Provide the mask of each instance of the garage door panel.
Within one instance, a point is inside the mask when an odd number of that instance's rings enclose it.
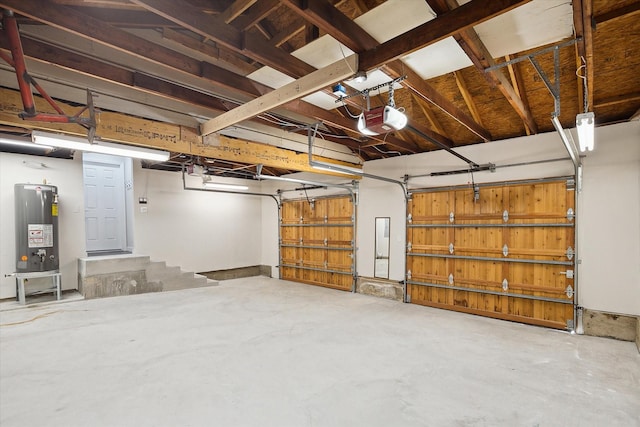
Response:
[[[477,199],[471,187],[451,188],[441,191],[415,192],[408,206],[407,240],[411,243],[407,252],[408,286],[408,299],[414,303],[564,329],[573,319],[573,293],[575,286],[572,276],[574,235],[573,216],[575,194],[567,188],[567,181],[563,179],[524,183],[492,184],[481,187]],[[434,206],[420,206],[430,203]]]
[[[350,197],[341,197],[289,200],[283,202],[281,212],[281,265],[284,278],[304,283],[351,291],[354,281],[353,275],[354,225],[355,208]]]

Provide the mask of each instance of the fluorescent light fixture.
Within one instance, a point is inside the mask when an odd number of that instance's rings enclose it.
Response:
[[[389,106],[385,106],[366,111],[360,114],[357,125],[359,131],[366,135],[376,135],[404,128],[407,124],[408,120],[406,115],[396,108]]]
[[[244,185],[231,184],[212,182],[209,181],[204,183],[204,187],[207,188],[211,189],[234,190],[240,190],[245,191],[249,189],[249,187]]]
[[[578,136],[578,140],[581,152],[588,151],[592,151],[594,148],[594,129],[595,119],[594,112],[589,112],[576,115],[576,125]]]
[[[170,154],[168,151],[158,150],[111,143],[102,141],[90,143],[84,138],[78,138],[65,135],[47,133],[36,131],[32,131],[32,139],[35,144],[91,152],[127,157],[158,161],[168,161]]]
[[[54,147],[46,145],[38,145],[34,144],[30,138],[26,138],[14,136],[4,135],[6,136],[0,136],[0,144],[5,145],[10,145],[18,147],[24,147],[34,149],[39,149],[45,151],[53,149]]]

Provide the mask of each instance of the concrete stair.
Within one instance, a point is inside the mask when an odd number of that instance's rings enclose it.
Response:
[[[154,292],[170,291],[208,286],[216,286],[218,282],[201,275],[190,272],[186,272],[175,266],[167,266],[165,262],[151,261],[149,256],[125,255],[114,255],[83,258],[78,259],[78,275],[79,279],[78,288],[80,292],[86,299]]]

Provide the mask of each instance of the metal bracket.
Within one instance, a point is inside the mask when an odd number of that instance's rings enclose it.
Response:
[[[407,244],[407,252],[411,252],[412,250],[412,244],[413,243],[409,242]]]
[[[454,253],[454,245],[455,244],[451,243],[449,245],[449,253],[452,254]]]
[[[504,222],[508,222],[509,218],[509,214],[508,210],[504,210],[503,213],[502,217]]]
[[[572,298],[574,294],[574,291],[570,284],[568,285],[565,290],[565,294],[566,294],[568,298]]]
[[[303,216],[300,216],[299,221],[301,224],[304,220]]]
[[[450,212],[449,216],[449,220],[450,222],[454,222],[455,218],[455,216],[454,212]]]
[[[452,273],[448,276],[448,281],[450,285],[453,285],[454,281],[454,277]]]
[[[574,277],[574,271],[572,270],[566,270],[568,271],[563,271],[559,272],[559,274],[566,275],[567,279],[573,279]]]
[[[568,178],[566,183],[566,187],[567,191],[574,190],[575,190],[575,188],[576,180],[573,178]]]
[[[412,215],[410,212],[407,217],[407,222],[411,224],[412,222]]]
[[[412,278],[412,274],[411,270],[408,270],[407,273],[407,278],[410,279]]]
[[[324,217],[324,223],[327,223],[328,221],[328,217],[326,214]]]
[[[328,240],[329,239],[325,238],[323,244],[324,242],[324,246],[327,246],[328,244]]]
[[[507,244],[504,244],[503,249],[502,247],[502,252],[503,256],[507,257],[509,253],[509,249]]]
[[[567,248],[566,255],[569,260],[572,260],[575,254],[575,252],[571,246],[570,246]]]
[[[509,288],[509,284],[507,279],[505,278],[502,283],[502,287],[503,291],[507,292]]]
[[[575,214],[573,208],[569,208],[567,211],[567,218],[569,221],[573,221],[574,217],[575,219]]]

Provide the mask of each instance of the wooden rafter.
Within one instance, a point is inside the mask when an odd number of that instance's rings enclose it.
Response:
[[[220,19],[224,21],[227,24],[231,23],[234,20],[250,7],[255,4],[257,0],[235,0],[225,11],[220,14]]]
[[[357,52],[361,52],[373,49],[379,45],[375,39],[325,0],[319,0],[305,3],[304,8],[298,0],[287,0],[287,5],[309,20],[321,26],[322,29]],[[486,141],[491,139],[489,132],[451,102],[432,88],[422,78],[399,61],[394,61],[384,66],[384,71],[393,78],[407,75],[407,79],[402,83],[418,94],[424,99],[435,104],[449,115]],[[438,141],[445,145],[451,142],[440,134]]]
[[[277,9],[280,5],[279,0],[262,0],[255,4],[243,15],[237,18],[233,23],[235,27],[243,31],[247,30],[260,22]]]
[[[203,15],[199,9],[186,3],[177,3],[172,0],[133,0],[131,1],[204,37],[208,37],[218,43],[261,63],[293,77],[297,78],[310,73],[316,69],[303,61],[272,45],[266,40],[250,33],[244,33],[232,26],[226,24],[218,16],[208,15]]]
[[[433,113],[430,108],[419,96],[412,92],[412,97],[422,112],[429,122],[434,131],[442,135],[446,135],[447,134],[444,130],[440,123]]]
[[[597,25],[631,14],[640,12],[640,2],[636,1],[636,2],[630,4],[610,11],[599,15],[594,17],[596,24]]]
[[[496,65],[496,63],[488,49],[474,29],[470,27],[461,30],[454,35],[455,39],[483,76],[491,85],[499,89],[504,96],[524,122],[525,128],[534,133],[538,133],[538,128],[528,103],[521,98],[510,82],[501,70],[493,70],[485,73],[485,69]],[[449,13],[458,9],[459,7],[456,0],[427,0],[432,9],[439,15]],[[473,109],[470,108],[473,115]]]
[[[593,53],[593,39],[592,16],[592,0],[575,0],[572,2],[573,8],[574,27],[576,35],[581,40],[576,44],[577,54],[577,64],[579,68],[583,64],[581,60],[584,60],[585,70],[582,75],[586,77],[587,87],[587,93],[583,94],[583,89],[582,79],[578,78],[578,83],[580,98],[580,104],[577,111],[582,111],[585,95],[589,105],[594,102],[594,74],[595,76]]]
[[[491,140],[491,133],[476,122],[473,118],[456,106],[443,95],[431,86],[416,73],[407,67],[401,61],[394,61],[384,65],[383,70],[393,78],[405,75],[408,77],[401,83],[410,89],[417,95],[423,99],[433,104],[485,141]]]
[[[473,0],[447,13],[436,19],[431,20],[371,49],[362,52],[360,59],[362,69],[368,70],[377,68],[393,60],[401,57],[451,36],[461,31],[474,26],[529,2],[530,0],[493,0],[489,2],[482,0]]]
[[[354,54],[307,75],[244,104],[205,123],[201,127],[203,135],[207,135],[216,132],[267,111],[274,109],[287,102],[310,94],[352,75],[353,69],[357,68],[358,57]]]
[[[466,104],[469,109],[472,116],[477,123],[482,126],[482,121],[472,96],[469,91],[465,81],[460,71],[454,71],[453,74],[458,88]]]
[[[517,64],[508,64],[507,67],[513,89],[520,98],[525,105],[528,105],[528,101],[526,93],[524,89],[524,84],[521,73],[517,67]],[[525,131],[527,135],[531,135],[531,131],[525,122]],[[513,58],[509,55],[505,55],[505,62],[509,62]]]

